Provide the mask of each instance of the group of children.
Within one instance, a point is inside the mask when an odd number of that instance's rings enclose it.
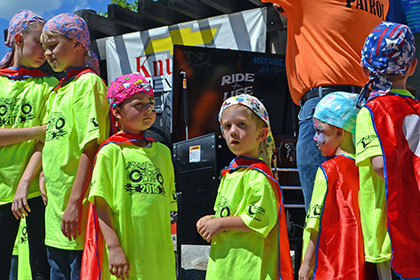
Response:
[[[420,244],[420,235],[415,230],[420,219],[420,171],[419,148],[420,124],[419,120],[420,104],[414,95],[406,87],[407,78],[414,73],[416,66],[414,36],[406,25],[383,22],[372,31],[367,38],[361,55],[364,72],[369,76],[369,81],[358,96],[343,92],[330,93],[320,101],[314,112],[315,140],[323,156],[333,157],[321,164],[316,175],[310,208],[307,214],[304,233],[303,260],[299,272],[299,280],[309,279],[311,273],[314,279],[392,279],[396,277],[403,279],[420,279],[420,254],[417,249]]]
[[[48,21],[28,10],[16,14],[10,22],[7,44],[12,49],[0,63],[0,155],[0,223],[9,227],[1,233],[2,239],[0,253],[6,261],[0,264],[0,278],[7,279],[10,268],[10,258],[21,217],[26,220],[29,239],[32,279],[176,279],[175,262],[170,230],[170,212],[177,209],[171,151],[162,144],[145,136],[144,132],[153,125],[156,118],[153,90],[144,77],[136,73],[124,75],[111,82],[108,88],[98,74],[98,62],[90,47],[89,31],[84,20],[71,13],[57,15]],[[298,279],[307,279],[313,269],[316,279],[367,279],[367,263],[384,263],[390,260],[392,243],[392,268],[403,279],[420,277],[416,246],[420,245],[415,225],[420,217],[419,206],[419,103],[405,88],[406,79],[416,68],[414,37],[406,26],[383,22],[368,38],[362,56],[363,65],[369,73],[372,93],[356,118],[357,97],[343,92],[331,93],[321,101],[315,112],[314,123],[317,133],[314,139],[325,156],[334,157],[322,165],[317,175],[313,197],[305,229],[308,239]],[[215,205],[215,214],[202,217],[197,222],[197,231],[205,240],[212,241],[206,279],[294,279],[281,189],[270,170],[274,145],[267,110],[258,99],[249,95],[239,95],[226,100],[220,109],[219,118],[222,133],[230,150],[237,156],[223,173]],[[60,82],[36,69],[46,60],[54,71],[66,73]],[[388,272],[386,266],[378,266],[382,280]]]

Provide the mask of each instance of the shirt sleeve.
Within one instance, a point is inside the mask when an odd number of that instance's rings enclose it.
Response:
[[[93,171],[88,200],[94,204],[94,197],[101,197],[108,203],[109,207],[113,208],[114,200],[113,198],[114,196],[112,179],[113,175],[113,164],[111,159],[105,155],[105,149],[111,147],[105,147],[100,151],[99,151],[96,157],[95,165]]]
[[[251,171],[258,174],[246,185],[248,185],[244,210],[240,215],[241,219],[247,227],[262,235],[265,239],[277,222],[278,212],[276,198],[274,191],[268,179],[261,173],[257,171]]]
[[[357,166],[365,166],[370,165],[370,158],[382,155],[382,151],[379,139],[375,130],[372,118],[369,110],[365,107],[363,107],[358,114],[357,118],[356,129],[355,141],[356,151],[356,157],[355,161]]]
[[[321,168],[318,168],[315,179],[314,184],[313,192],[310,204],[309,210],[306,217],[305,224],[305,231],[309,232],[313,230],[319,231],[320,218],[322,209],[323,209],[324,201],[327,189],[327,181],[325,177],[324,173]]]
[[[164,178],[169,181],[168,182],[168,194],[167,199],[168,197],[169,203],[170,211],[177,211],[177,202],[175,186],[174,175],[174,170],[171,157],[171,153],[170,153],[169,149],[167,149],[168,155],[165,157],[169,160],[165,161],[168,163],[168,178]]]
[[[102,143],[107,137],[109,133],[109,121],[108,114],[109,108],[106,97],[106,87],[104,83],[100,78],[100,77],[94,74],[85,74],[78,78],[81,79],[75,88],[77,93],[73,102],[76,109],[78,108],[77,112],[74,112],[75,126],[77,133],[77,138],[80,150],[83,150],[86,144],[92,140],[96,139],[98,144]]]

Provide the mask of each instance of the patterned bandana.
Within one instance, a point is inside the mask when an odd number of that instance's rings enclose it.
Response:
[[[265,141],[261,143],[259,152],[259,156],[263,159],[268,166],[271,166],[271,161],[273,153],[275,149],[275,145],[271,130],[268,113],[262,102],[255,97],[247,94],[243,94],[231,97],[224,101],[219,112],[218,118],[221,125],[221,118],[223,111],[231,106],[236,105],[241,105],[245,106],[250,109],[261,119],[265,122],[269,130],[268,136]],[[220,130],[223,130],[222,126]]]
[[[389,22],[381,22],[368,36],[362,50],[362,63],[370,72],[369,77],[369,81],[364,87],[361,92],[361,98],[366,98],[370,86],[372,91],[370,98],[377,96],[383,95],[390,91],[392,84],[390,80],[390,76],[404,76],[415,58],[416,49],[414,36],[408,26],[401,24]]]
[[[153,89],[149,83],[141,74],[137,73],[133,73],[118,77],[113,81],[110,84],[108,88],[108,93],[107,97],[111,107],[113,108],[132,96],[136,94],[142,93],[147,95],[154,96]]]
[[[317,104],[314,115],[314,125],[316,120],[317,119],[334,126],[339,127],[355,135],[356,120],[358,111],[355,106],[357,97],[357,95],[346,92],[332,92],[326,96]]]
[[[64,36],[71,39],[75,40],[82,44],[82,45],[87,52],[86,57],[86,62],[87,66],[94,70],[95,72],[99,74],[99,63],[98,59],[96,55],[90,48],[90,34],[86,22],[80,17],[72,13],[62,13],[50,19],[45,25],[42,32],[49,31],[54,32]]]
[[[13,46],[15,42],[15,34],[20,33],[29,26],[36,23],[45,23],[44,18],[30,11],[27,10],[16,13],[10,21],[8,29],[8,35],[5,44],[7,47],[12,48],[2,59],[0,62],[0,68],[3,68],[10,64],[13,57]]]

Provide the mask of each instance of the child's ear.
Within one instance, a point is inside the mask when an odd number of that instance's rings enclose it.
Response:
[[[412,76],[414,73],[416,69],[418,62],[419,61],[415,58],[411,64],[408,70],[407,74],[408,76]]]
[[[115,117],[117,120],[121,119],[121,117],[120,108],[117,106],[116,106],[111,109],[112,113]]]
[[[340,140],[344,135],[344,130],[342,128],[338,127],[336,127],[336,135],[338,140]]]
[[[268,127],[261,127],[259,131],[257,140],[261,142],[265,141],[268,135],[269,129],[268,131]]]
[[[21,33],[17,33],[14,35],[15,41],[15,45],[19,47],[22,47],[23,45],[23,35]]]

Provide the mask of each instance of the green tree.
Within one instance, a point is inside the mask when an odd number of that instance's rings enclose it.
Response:
[[[138,0],[130,1],[130,2],[127,0],[110,0],[110,4],[115,4],[128,9],[132,11],[137,12],[138,8]],[[108,17],[108,13],[107,12],[103,12],[100,10],[98,14],[102,15],[103,16]]]

